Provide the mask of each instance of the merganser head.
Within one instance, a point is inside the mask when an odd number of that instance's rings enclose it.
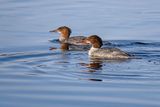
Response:
[[[95,35],[92,35],[90,36],[85,39],[84,38],[84,43],[92,44],[92,47],[95,48],[101,48],[102,44],[103,46],[102,40],[99,36]]]
[[[60,33],[59,41],[60,40],[62,42],[66,40],[68,40],[69,37],[71,33],[72,32],[70,28],[66,26],[62,26],[54,30],[49,31],[52,32],[56,32]]]

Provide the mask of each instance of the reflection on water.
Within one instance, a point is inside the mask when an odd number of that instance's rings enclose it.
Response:
[[[61,43],[60,49],[64,51],[70,50],[69,49],[69,44],[67,43]]]
[[[88,69],[88,72],[94,72],[99,71],[103,69],[103,65],[106,66],[108,66],[103,64],[104,62],[105,64],[108,63],[117,64],[118,63],[119,64],[123,62],[128,62],[132,59],[122,59],[116,60],[112,59],[114,60],[109,59],[97,58],[90,58],[89,63],[79,63],[80,65],[90,69]]]
[[[63,51],[68,51],[66,50],[73,51],[88,51],[91,47],[91,45],[77,45],[65,43],[59,43],[60,47],[59,45],[59,49],[61,49]],[[55,47],[52,46],[52,48],[51,46],[49,50],[54,50],[57,48]],[[55,40],[52,40],[51,43],[55,43]]]
[[[60,43],[60,48],[58,49],[61,49],[63,51],[68,51],[69,49],[69,44],[67,43]],[[52,46],[52,48],[51,46],[49,50],[54,50],[58,48]]]
[[[102,61],[101,63],[99,62],[92,62],[88,64],[86,63],[78,63],[82,66],[86,66],[84,67],[89,68],[88,72],[96,72],[96,70],[100,70],[102,67]]]

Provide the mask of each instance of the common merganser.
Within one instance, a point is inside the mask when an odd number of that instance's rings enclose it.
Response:
[[[89,56],[99,58],[115,59],[127,59],[131,57],[131,55],[117,48],[101,48],[102,44],[103,46],[102,40],[99,36],[95,35],[92,35],[90,36],[83,40],[85,41],[82,42],[87,43],[92,45],[92,46],[89,51],[89,53],[88,51]]]
[[[81,36],[70,37],[71,32],[72,32],[70,28],[66,26],[62,26],[54,30],[49,31],[52,32],[56,32],[60,33],[59,40],[61,43],[66,43],[76,45],[87,45],[85,44],[84,44],[83,40],[87,37]]]

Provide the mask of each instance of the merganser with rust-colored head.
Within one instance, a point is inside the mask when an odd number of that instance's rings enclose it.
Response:
[[[85,41],[82,42],[87,43],[92,45],[92,46],[89,51],[89,53],[88,51],[89,56],[99,58],[114,59],[127,59],[131,57],[132,56],[127,53],[117,48],[101,48],[102,44],[103,46],[102,40],[99,36],[95,35],[92,35],[90,36],[83,40]]]
[[[52,32],[56,32],[60,33],[59,40],[61,43],[65,43],[77,45],[87,45],[85,44],[84,44],[83,40],[87,37],[81,36],[70,37],[70,36],[72,32],[70,28],[66,26],[62,26],[54,30],[49,31]]]

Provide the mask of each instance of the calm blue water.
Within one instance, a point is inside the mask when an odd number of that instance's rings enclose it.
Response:
[[[117,107],[160,107],[160,34],[160,0],[75,0],[1,0],[0,3],[0,82],[0,107],[80,107],[84,106],[89,107]],[[73,31],[72,35],[84,35],[97,34],[103,38],[104,42],[109,41],[112,43],[111,47],[117,47],[130,53],[139,58],[140,59],[136,59],[119,61],[94,59],[89,58],[86,51],[62,51],[61,49],[53,50],[49,50],[51,46],[59,48],[61,46],[56,42],[49,42],[49,40],[54,40],[58,38],[58,34],[50,34],[48,31],[63,25],[71,27]]]

